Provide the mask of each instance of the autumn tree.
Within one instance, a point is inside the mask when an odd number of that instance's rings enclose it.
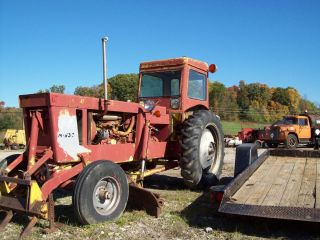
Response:
[[[302,112],[307,111],[311,113],[318,113],[319,115],[320,111],[319,107],[317,107],[315,103],[313,103],[310,101],[304,98],[303,97],[300,101],[299,106],[299,111]]]
[[[292,113],[299,113],[299,106],[301,99],[301,97],[299,93],[296,89],[292,87],[288,87],[287,89],[286,87],[286,92],[288,96],[289,101],[289,105],[288,106],[291,114]]]
[[[282,119],[282,117],[289,114],[290,113],[289,108],[289,107],[278,102],[272,101],[270,101],[268,105],[268,110],[270,117],[270,121],[273,122],[278,121],[276,120]]]

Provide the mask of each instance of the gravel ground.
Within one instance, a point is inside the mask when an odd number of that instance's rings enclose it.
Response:
[[[27,239],[140,239],[174,239],[178,240],[187,239],[319,239],[320,233],[319,225],[309,224],[276,220],[268,220],[253,218],[234,217],[218,214],[214,205],[210,201],[209,195],[207,190],[201,191],[192,191],[186,188],[180,175],[180,169],[176,168],[163,173],[151,176],[145,180],[145,187],[150,190],[159,194],[166,200],[160,218],[151,217],[144,212],[131,209],[127,209],[121,217],[116,222],[108,222],[87,226],[80,226],[74,217],[71,202],[71,193],[59,192],[55,193],[56,213],[56,220],[64,224],[63,226],[53,233],[45,235],[41,230],[47,223],[43,221],[36,225]],[[16,217],[6,228],[4,232],[0,234],[0,239],[17,239],[19,233],[27,221],[25,217]],[[233,175],[235,152],[235,148],[225,148],[225,163],[223,168],[222,177],[229,177]],[[16,152],[0,151],[0,159]]]

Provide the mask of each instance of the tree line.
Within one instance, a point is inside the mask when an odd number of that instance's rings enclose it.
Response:
[[[320,109],[316,104],[302,97],[296,89],[292,87],[283,88],[279,87],[273,88],[265,84],[257,83],[246,84],[242,79],[238,85],[227,87],[222,83],[217,81],[213,82],[209,81],[209,101],[211,109],[223,120],[234,121],[240,120],[247,121],[269,123],[280,119],[285,115],[302,113],[306,110],[312,113],[319,113]],[[139,74],[118,74],[108,80],[108,95],[111,99],[136,101],[138,86]],[[74,94],[84,96],[104,97],[103,84],[91,87],[82,87],[80,86],[76,88]]]
[[[209,83],[210,105],[217,114],[224,120],[245,120],[255,122],[267,122],[269,123],[281,119],[284,115],[304,113],[306,110],[310,113],[319,114],[319,106],[312,102],[304,98],[299,94],[298,90],[292,87],[283,88],[279,87],[273,88],[265,84],[255,83],[246,84],[245,81],[241,80],[238,85],[227,87],[223,84],[217,81]]]
[[[211,109],[223,120],[232,121],[238,121],[236,120],[269,123],[281,119],[284,115],[301,113],[307,110],[312,113],[320,113],[319,106],[312,102],[304,98],[299,94],[298,90],[292,87],[282,88],[279,87],[273,88],[265,84],[257,83],[246,83],[242,79],[238,85],[228,87],[219,81],[209,82],[209,101]],[[133,102],[136,101],[138,86],[139,74],[118,74],[108,79],[108,98],[125,101],[129,100]],[[0,100],[0,130],[11,128],[22,128],[22,118],[21,109],[17,108],[10,108],[6,107],[4,102]],[[91,86],[77,86],[73,94],[83,96],[88,96],[104,98],[104,91],[103,84]],[[45,92],[50,92],[65,93],[65,85],[52,85],[49,89],[39,90],[38,93]]]
[[[8,129],[22,129],[23,125],[22,120],[22,110],[18,108],[12,107],[5,107],[5,103],[4,101],[0,101],[0,131],[2,131]]]

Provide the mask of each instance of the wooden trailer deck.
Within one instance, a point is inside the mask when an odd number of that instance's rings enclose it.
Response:
[[[223,200],[219,209],[220,212],[243,215],[257,216],[271,218],[277,218],[320,222],[320,163],[319,152],[295,150],[288,152],[280,150],[268,151],[242,173],[226,188]]]
[[[317,162],[317,158],[295,158],[270,156],[231,198],[231,200],[243,204],[263,206],[280,206],[297,207],[314,208],[315,206],[320,207],[320,194],[316,194],[320,192],[320,161]]]

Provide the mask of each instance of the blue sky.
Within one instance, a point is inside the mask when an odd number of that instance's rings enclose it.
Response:
[[[237,85],[241,79],[248,83],[261,82],[273,87],[284,87],[291,86],[297,88],[303,97],[319,103],[320,75],[320,0],[270,0],[266,1],[251,0],[171,1],[167,0],[155,1],[140,0],[122,1],[102,0],[92,1],[48,0],[44,1],[16,0],[0,0],[0,100],[5,101],[7,106],[18,106],[18,95],[36,92],[40,89],[48,88],[54,84],[65,84],[67,93],[72,94],[76,86],[92,86],[102,82],[101,37],[107,35],[110,40],[108,44],[108,77],[121,73],[138,73],[139,62],[181,56],[187,56],[218,65],[219,71],[209,78],[223,82],[226,86]]]

